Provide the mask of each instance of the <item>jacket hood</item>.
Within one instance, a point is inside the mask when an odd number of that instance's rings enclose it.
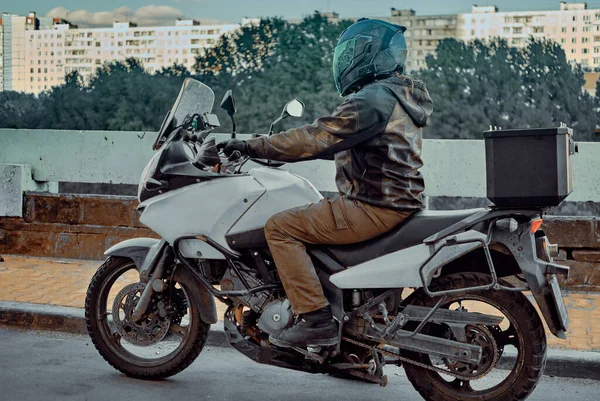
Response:
[[[411,78],[401,76],[399,77],[394,76],[377,82],[388,87],[393,93],[402,107],[418,127],[425,127],[429,122],[429,118],[433,110],[433,103],[424,82]]]

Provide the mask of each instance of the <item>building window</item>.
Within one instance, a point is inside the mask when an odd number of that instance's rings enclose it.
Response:
[[[475,36],[475,30],[471,30],[471,36]]]
[[[505,34],[509,34],[510,32],[510,27],[505,27],[504,26],[503,31]]]
[[[590,30],[590,26],[584,26],[583,28],[583,32],[589,32]]]
[[[583,50],[582,48],[582,53],[585,54],[589,54],[589,50],[588,48],[584,48]]]
[[[572,19],[573,21],[577,21],[577,17],[575,16],[573,16]]]
[[[566,43],[566,39],[565,38],[561,38],[561,44],[565,44]]]
[[[593,60],[594,64],[600,64],[600,57],[595,57]]]
[[[576,49],[571,49],[571,54],[575,54],[576,53]]]
[[[600,36],[595,36],[594,41],[596,42],[600,42]]]
[[[38,68],[38,73],[41,73],[41,68]]]
[[[577,42],[577,38],[572,38],[571,42],[574,44],[578,43]]]
[[[577,27],[572,27],[572,32],[577,32]]]
[[[34,73],[34,68],[30,68],[30,73]]]
[[[544,33],[544,27],[542,26],[538,27],[533,27],[533,33]]]
[[[583,39],[582,37],[582,43],[589,43],[589,39],[588,37],[584,37]]]
[[[600,53],[600,47],[594,47],[594,53]]]
[[[591,16],[589,15],[585,15],[583,18],[584,21],[589,21],[591,20]]]
[[[567,31],[566,27],[562,27],[561,30],[562,33],[566,33]]]
[[[520,27],[516,27],[514,28],[513,29],[513,33],[516,34],[522,34],[522,28]]]
[[[582,59],[581,62],[581,64],[585,66],[586,65],[588,65],[588,59]]]

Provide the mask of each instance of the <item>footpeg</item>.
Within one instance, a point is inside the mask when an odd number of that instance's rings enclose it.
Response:
[[[312,360],[319,363],[319,364],[323,364],[326,358],[316,353],[309,351],[309,350],[297,347],[292,347],[292,349],[302,354],[306,357],[306,359]],[[314,347],[310,347],[309,349],[315,349]]]

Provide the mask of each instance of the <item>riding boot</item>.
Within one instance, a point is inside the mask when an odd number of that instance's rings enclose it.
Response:
[[[304,348],[308,347],[331,346],[338,344],[338,329],[332,315],[331,307],[328,305],[318,310],[297,316],[293,325],[285,329],[271,333],[268,340],[274,345],[285,348],[296,347]]]

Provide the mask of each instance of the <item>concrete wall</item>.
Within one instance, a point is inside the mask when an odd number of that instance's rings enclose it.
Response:
[[[38,130],[14,130],[0,129],[0,163],[30,165],[35,181],[128,184],[137,184],[142,170],[152,154],[151,146],[157,134],[153,132],[74,131]],[[423,151],[425,166],[423,170],[426,180],[426,195],[431,196],[441,196],[485,198],[485,154],[483,141],[473,140],[425,140]],[[567,200],[574,202],[600,201],[600,156],[600,143],[579,143],[579,152],[574,159],[574,191]],[[332,162],[316,161],[286,165],[286,168],[308,178],[321,192],[336,192],[334,178],[335,171]],[[226,139],[228,135],[219,135],[217,140]]]

